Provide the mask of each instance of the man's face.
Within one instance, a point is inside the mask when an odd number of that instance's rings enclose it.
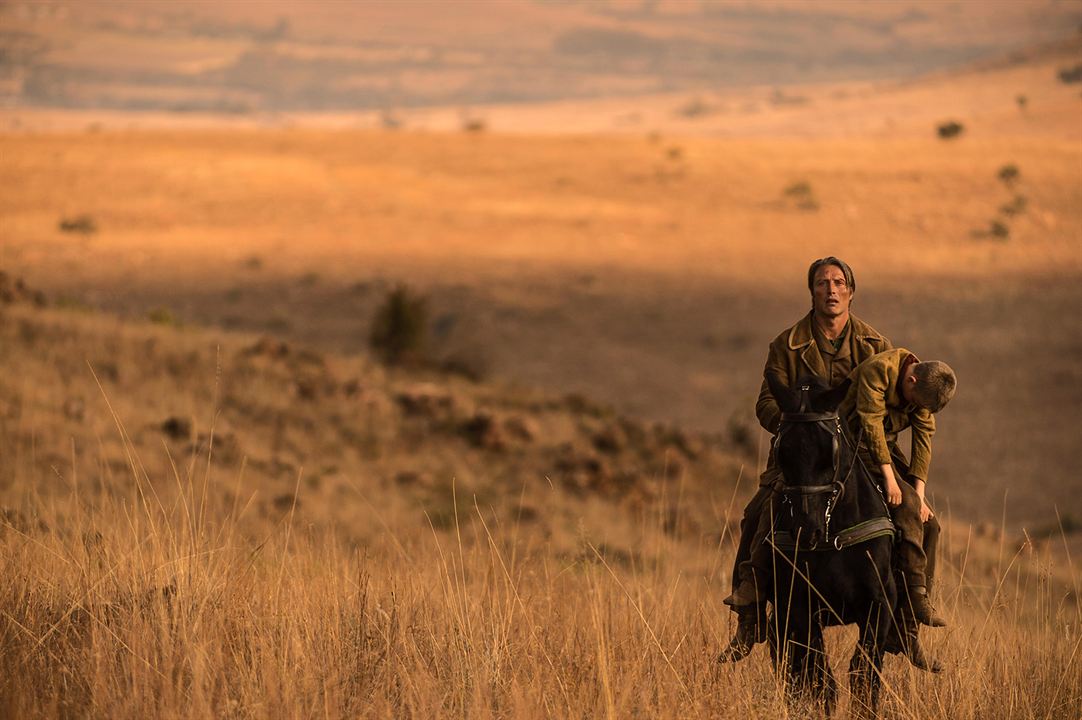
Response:
[[[817,270],[813,280],[813,309],[816,314],[824,318],[836,318],[848,314],[852,296],[852,292],[846,281],[844,274],[837,266],[828,264],[821,267]]]

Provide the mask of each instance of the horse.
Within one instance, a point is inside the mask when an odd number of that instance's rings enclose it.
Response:
[[[766,379],[783,415],[773,449],[782,477],[778,487],[773,531],[767,540],[773,550],[774,574],[773,614],[769,621],[771,654],[791,702],[808,695],[822,703],[828,716],[836,704],[837,686],[824,651],[823,630],[824,626],[859,624],[860,638],[849,665],[849,682],[854,709],[858,715],[877,713],[884,652],[899,596],[891,563],[895,531],[884,495],[856,454],[859,439],[853,437],[836,410],[848,391],[849,381],[832,390],[816,377],[804,377],[791,389],[779,378],[771,376]]]

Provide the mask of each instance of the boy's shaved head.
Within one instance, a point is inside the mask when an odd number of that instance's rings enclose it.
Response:
[[[918,363],[913,366],[912,371],[917,380],[913,393],[914,399],[923,407],[934,413],[940,411],[954,396],[957,383],[956,375],[950,366],[940,361],[927,361]]]

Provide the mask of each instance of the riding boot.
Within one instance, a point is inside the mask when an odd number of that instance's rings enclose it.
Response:
[[[754,645],[767,639],[767,619],[765,602],[752,605],[742,605],[735,607],[738,617],[737,631],[727,647],[719,654],[718,661],[723,663],[737,662],[745,658],[751,651]]]
[[[922,624],[932,627],[943,627],[947,625],[946,621],[937,614],[929,598],[926,588],[921,586],[908,587],[908,601],[915,619]]]
[[[921,670],[938,674],[944,671],[944,667],[936,658],[930,657],[924,650],[919,641],[919,624],[908,608],[900,608],[896,625],[889,634],[883,651],[889,654],[904,654],[913,666]]]

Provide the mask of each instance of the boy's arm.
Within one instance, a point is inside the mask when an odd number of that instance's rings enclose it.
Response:
[[[887,390],[892,380],[884,367],[875,363],[866,363],[858,367],[854,374],[854,380],[856,387],[856,408],[864,434],[864,443],[871,452],[883,476],[883,489],[891,506],[900,505],[902,498],[901,489],[894,474],[890,454],[885,435],[884,420],[887,414],[886,403]]]
[[[924,487],[927,481],[932,449],[932,438],[935,433],[936,428],[934,416],[927,410],[922,408],[910,414],[910,419],[912,443],[909,475],[920,496],[924,498]]]
[[[864,435],[864,442],[878,465],[889,465],[891,461],[889,448],[886,441],[884,423],[887,414],[886,397],[890,379],[884,368],[875,363],[863,363],[854,373],[854,383],[856,387],[856,408]]]

